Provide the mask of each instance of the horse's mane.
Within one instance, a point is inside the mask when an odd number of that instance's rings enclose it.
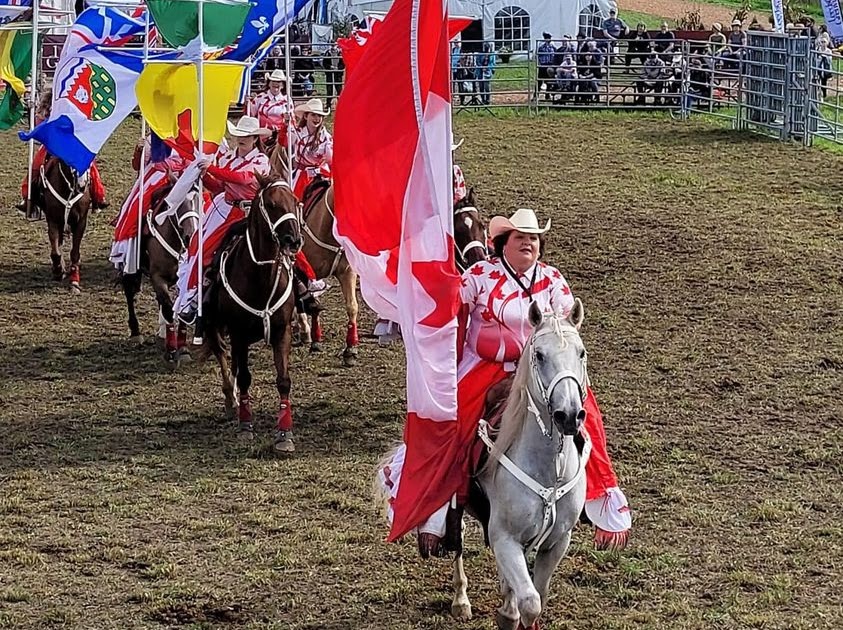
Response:
[[[576,330],[566,318],[558,313],[544,316],[543,321],[530,337],[525,347],[518,365],[507,402],[501,418],[499,431],[495,443],[495,449],[489,454],[489,462],[495,464],[499,461],[500,455],[505,453],[519,437],[526,423],[527,415],[527,393],[531,370],[529,355],[537,333],[543,330],[548,329],[558,336],[563,345],[568,345],[564,334],[568,330]],[[501,466],[493,465],[492,470],[492,478]]]

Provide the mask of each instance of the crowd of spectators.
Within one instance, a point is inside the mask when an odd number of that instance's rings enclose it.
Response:
[[[483,42],[480,52],[463,52],[461,42],[457,41],[452,44],[451,51],[451,70],[453,82],[452,91],[458,98],[461,106],[472,105],[489,106],[491,102],[491,81],[494,75],[497,63],[497,55],[492,44],[488,42]]]

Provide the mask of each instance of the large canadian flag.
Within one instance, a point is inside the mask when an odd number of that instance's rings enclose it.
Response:
[[[360,274],[362,296],[380,317],[400,323],[407,357],[407,415],[404,437],[407,449],[399,490],[393,505],[392,541],[412,529],[448,501],[459,483],[447,461],[452,458],[457,428],[457,357],[456,350],[460,279],[455,269],[453,238],[449,43],[447,0],[396,0],[374,36],[368,41],[337,105],[335,128],[334,172],[336,217],[335,232],[354,269]]]

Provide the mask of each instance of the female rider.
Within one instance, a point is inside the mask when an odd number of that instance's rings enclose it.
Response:
[[[278,143],[282,146],[287,146],[287,130],[289,118],[292,113],[291,101],[286,94],[286,84],[287,78],[283,70],[277,69],[271,72],[267,79],[267,89],[254,97],[249,104],[249,114],[257,118],[261,126],[277,133]]]

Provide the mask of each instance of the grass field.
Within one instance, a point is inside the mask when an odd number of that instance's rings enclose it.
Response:
[[[587,528],[577,530],[572,551],[555,576],[545,629],[838,629],[842,627],[843,511],[843,250],[840,245],[843,157],[710,127],[700,118],[685,124],[660,116],[594,113],[527,118],[460,115],[455,133],[467,139],[458,157],[487,217],[525,205],[554,220],[546,259],[560,267],[588,310],[584,332],[593,384],[605,414],[611,451],[636,516],[632,544],[623,554],[594,553]],[[327,352],[313,357],[297,349],[293,369],[298,451],[290,458],[272,457],[269,441],[276,398],[270,355],[260,346],[253,349],[259,444],[244,450],[223,418],[222,396],[214,366],[193,364],[171,373],[152,338],[156,317],[148,288],[139,302],[146,344],[129,345],[124,304],[107,261],[112,211],[95,216],[83,247],[83,295],[51,282],[44,224],[27,224],[8,211],[0,213],[0,345],[3,361],[0,467],[0,628],[165,628],[389,629],[491,628],[498,600],[494,564],[474,524],[469,527],[467,568],[475,619],[459,626],[449,619],[450,564],[417,559],[414,540],[385,545],[386,529],[370,499],[370,479],[377,457],[401,434],[404,392],[402,349],[364,342],[358,367],[340,368],[343,331],[336,288],[328,295]],[[114,209],[131,184],[129,156],[138,128],[127,127],[105,147],[100,163]],[[25,148],[8,133],[0,139],[1,206],[11,208],[24,170]]]

